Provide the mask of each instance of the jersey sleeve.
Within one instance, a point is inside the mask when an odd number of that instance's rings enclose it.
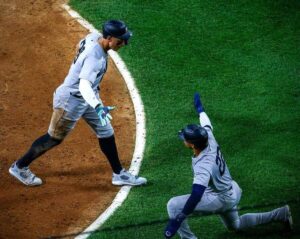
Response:
[[[202,159],[203,160],[199,160],[199,161],[194,167],[194,175],[193,184],[198,184],[208,187],[208,186],[211,176],[212,171],[212,167],[211,162],[210,164],[208,160],[207,162]]]
[[[199,118],[200,124],[202,127],[209,128],[212,130],[213,130],[213,128],[210,120],[208,116],[205,112],[201,112],[199,115]]]
[[[97,67],[97,61],[100,61],[95,58],[96,57],[90,56],[83,61],[83,65],[80,73],[79,76],[80,79],[85,79],[91,82],[92,83],[94,83],[97,77],[98,70]]]

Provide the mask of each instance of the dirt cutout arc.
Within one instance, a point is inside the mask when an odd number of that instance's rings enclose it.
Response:
[[[84,121],[80,120],[75,128],[62,144],[43,155],[30,166],[31,170],[46,183],[39,187],[26,187],[8,174],[8,170],[12,163],[23,155],[35,139],[46,133],[52,113],[52,95],[54,91],[62,82],[67,73],[75,53],[76,43],[89,32],[83,27],[62,8],[66,0],[32,0],[24,1],[13,0],[9,1],[0,1],[2,8],[0,30],[0,42],[3,47],[0,50],[0,143],[0,173],[2,177],[0,183],[0,238],[19,238],[26,239],[46,237],[80,232],[99,216],[101,212],[107,211],[113,200],[119,205],[124,198],[114,198],[120,189],[111,184],[111,169],[105,157],[101,152],[95,136]],[[127,169],[130,165],[139,164],[143,154],[143,148],[135,149],[135,142],[143,143],[145,139],[143,133],[143,121],[136,122],[144,112],[138,110],[136,105],[137,97],[133,96],[130,85],[126,84],[117,67],[126,67],[116,61],[110,55],[108,70],[101,85],[101,94],[104,104],[117,106],[117,110],[112,113],[116,139],[121,161]],[[139,166],[129,168],[134,173],[138,172]],[[121,188],[121,192],[129,190]]]

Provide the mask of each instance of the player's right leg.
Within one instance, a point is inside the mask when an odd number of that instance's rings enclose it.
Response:
[[[42,180],[29,170],[29,165],[36,159],[54,147],[60,144],[66,136],[74,127],[76,123],[76,120],[70,120],[67,114],[67,112],[62,109],[54,109],[51,120],[49,128],[48,133],[40,137],[34,141],[30,148],[25,155],[23,155],[20,159],[13,163],[9,170],[9,173],[21,182],[26,185],[31,186],[37,186],[42,184]]]
[[[59,144],[62,141],[52,138],[48,133],[44,135],[35,140],[30,148],[26,154],[21,157],[18,161],[14,162],[10,168],[9,169],[9,173],[20,181],[24,184],[30,186],[37,186],[42,184],[42,180],[32,173],[30,169],[29,170],[29,165],[37,158],[43,154],[50,149]]]

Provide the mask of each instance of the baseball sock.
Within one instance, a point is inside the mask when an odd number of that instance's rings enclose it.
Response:
[[[112,137],[97,139],[99,140],[99,144],[102,151],[104,153],[108,160],[114,173],[119,174],[122,169],[122,167],[119,159],[114,135],[110,136]]]
[[[31,147],[26,154],[17,161],[16,164],[19,168],[28,167],[35,159],[43,154],[47,151],[54,147],[62,142],[62,140],[57,140],[53,138],[47,133],[36,140],[33,143]]]

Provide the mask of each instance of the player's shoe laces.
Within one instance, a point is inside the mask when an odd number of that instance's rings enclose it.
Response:
[[[284,223],[285,223],[285,227],[286,231],[292,231],[293,227],[293,221],[291,211],[289,205],[287,205],[284,207],[286,211],[286,219]]]
[[[29,167],[25,167],[21,169],[17,167],[16,163],[13,163],[11,167],[9,169],[9,173],[20,181],[24,184],[30,186],[37,186],[42,184],[42,180],[30,171]]]
[[[142,185],[147,183],[147,179],[142,177],[136,176],[133,175],[124,169],[122,169],[122,171],[118,174],[113,173],[112,180],[112,184],[115,185],[120,186],[125,185],[129,185],[133,186]]]

